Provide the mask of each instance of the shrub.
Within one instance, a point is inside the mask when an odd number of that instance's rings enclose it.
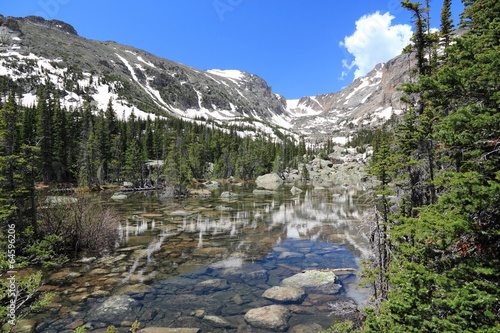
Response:
[[[39,231],[44,235],[57,235],[57,237],[51,237],[51,240],[58,240],[65,250],[78,252],[83,251],[99,255],[112,251],[117,245],[120,236],[118,232],[119,221],[119,217],[109,208],[104,207],[90,197],[81,195],[74,198],[74,200],[60,200],[55,204],[47,205],[40,209],[39,214]]]

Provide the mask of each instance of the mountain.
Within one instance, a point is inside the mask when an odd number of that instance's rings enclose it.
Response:
[[[133,112],[136,116],[145,117],[150,114],[196,120],[209,119],[222,126],[231,123],[244,123],[258,131],[272,133],[276,130],[290,134],[302,134],[311,139],[337,136],[339,141],[344,141],[351,132],[360,127],[377,125],[386,120],[393,113],[399,113],[402,107],[399,101],[400,94],[396,89],[399,84],[409,80],[408,70],[409,56],[403,55],[377,67],[365,77],[359,78],[340,92],[291,100],[274,93],[264,80],[256,75],[237,70],[200,70],[153,55],[145,51],[111,41],[95,41],[80,37],[72,25],[56,20],[48,20],[38,17],[17,18],[0,16],[0,75],[15,81],[22,89],[22,104],[29,105],[36,103],[36,91],[38,84],[50,81],[58,88],[62,105],[68,108],[82,107],[88,101],[96,109],[105,109],[110,102],[117,114],[127,117]]]
[[[409,67],[414,63],[414,57],[408,54],[402,54],[383,64],[379,64],[365,76],[358,78],[344,89],[339,92],[306,97],[296,100],[288,100],[287,103],[289,112],[292,116],[291,123],[294,129],[309,137],[322,138],[333,137],[339,142],[344,142],[352,131],[362,128],[379,126],[390,118],[392,114],[399,115],[404,107],[400,100],[402,93],[398,88],[402,84],[411,81]]]
[[[155,56],[144,51],[110,41],[105,42],[90,40],[80,37],[71,25],[58,21],[47,21],[39,17],[11,18],[0,17],[0,75],[10,77],[23,87],[23,104],[30,104],[34,102],[37,83],[51,81],[60,91],[62,104],[68,108],[82,106],[88,97],[96,108],[105,109],[110,99],[118,115],[123,114],[127,117],[133,110],[136,115],[144,117],[147,113],[193,119],[198,118],[212,119],[220,121],[249,120],[257,122],[285,123],[282,119],[286,111],[286,100],[273,92],[263,79],[255,75],[236,70],[200,70]]]

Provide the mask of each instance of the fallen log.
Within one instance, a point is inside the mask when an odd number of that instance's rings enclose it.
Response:
[[[304,273],[308,271],[315,271],[324,272],[343,273],[351,273],[357,271],[357,269],[353,268],[326,268],[324,269],[317,269],[303,270],[302,272]]]

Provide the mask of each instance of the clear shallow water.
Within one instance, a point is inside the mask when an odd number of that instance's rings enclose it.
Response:
[[[228,188],[239,195],[235,200],[220,199],[220,191],[209,198],[190,198],[183,201],[161,200],[153,193],[136,193],[121,201],[112,201],[109,194],[103,194],[100,199],[114,207],[124,219],[120,231],[123,236],[121,246],[114,255],[101,259],[88,258],[49,274],[44,290],[55,291],[57,295],[50,309],[34,317],[39,321],[38,332],[63,332],[83,323],[90,323],[95,330],[112,324],[126,333],[134,319],[141,321],[141,327],[197,327],[203,332],[266,332],[247,327],[243,317],[248,310],[272,304],[262,297],[263,291],[279,284],[284,279],[304,270],[338,268],[357,268],[361,257],[367,253],[367,244],[362,232],[362,217],[365,210],[363,190],[341,187],[329,190],[314,190],[304,187],[304,193],[292,196],[288,186],[272,195],[254,195],[252,186],[243,187],[233,186]],[[318,323],[327,329],[336,319],[329,309],[329,303],[344,301],[349,298],[361,304],[365,299],[367,292],[358,288],[355,274],[340,274],[342,288],[340,295],[309,295],[302,303],[291,306],[293,314],[289,321],[290,327],[300,324]],[[225,320],[225,325],[207,319],[215,316]]]

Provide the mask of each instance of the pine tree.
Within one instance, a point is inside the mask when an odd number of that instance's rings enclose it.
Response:
[[[429,11],[429,8],[422,8],[420,3],[406,0],[400,3],[404,8],[412,12],[415,23],[415,31],[414,35],[412,39],[414,43],[417,61],[417,66],[418,74],[423,75],[427,74],[427,64],[426,53],[428,50],[429,43],[428,40],[428,30],[430,26],[430,22],[426,19],[426,15]]]
[[[441,14],[441,22],[440,29],[441,27],[440,33],[442,40],[443,38],[443,43],[444,47],[448,47],[450,45],[451,37],[452,32],[454,27],[453,22],[451,15],[451,10],[452,0],[444,0],[442,9]]]
[[[155,155],[153,147],[154,146],[153,129],[153,125],[151,119],[148,114],[146,121],[145,133],[144,144],[145,146],[143,150],[144,152],[144,158],[145,160],[150,159],[154,159]]]
[[[28,225],[32,226],[34,231],[37,232],[35,199],[34,186],[34,157],[37,152],[35,147],[28,146],[22,142],[21,137],[22,129],[21,114],[19,108],[16,103],[12,93],[8,98],[6,103],[0,108],[0,199],[0,222],[8,224],[14,224],[20,230]]]
[[[20,142],[19,143],[20,129],[19,115],[14,98],[11,94],[7,101],[0,110],[0,163],[0,178],[2,195],[0,197],[0,221],[12,221],[17,209],[16,205],[18,201],[17,194],[15,193],[18,188],[18,181],[16,176],[18,169]]]
[[[54,155],[53,148],[53,111],[52,88],[50,84],[39,87],[37,94],[38,101],[37,106],[37,141],[40,141],[40,156],[42,180],[46,183],[54,179],[52,164]]]
[[[55,99],[53,114],[53,153],[54,155],[52,164],[53,166],[55,180],[59,182],[67,180],[68,160],[68,134],[67,113],[60,105],[58,95]]]

